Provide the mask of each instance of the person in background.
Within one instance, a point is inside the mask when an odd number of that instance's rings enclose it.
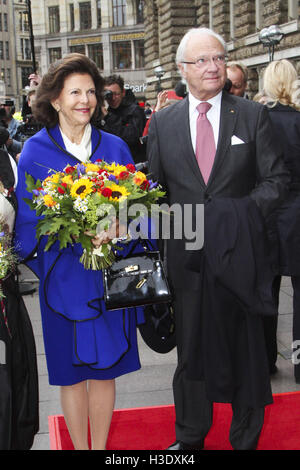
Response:
[[[234,449],[255,449],[264,423],[264,406],[272,402],[272,397],[262,319],[263,314],[273,315],[276,311],[272,301],[272,272],[269,268],[264,239],[264,219],[283,199],[288,175],[283,163],[280,151],[274,144],[268,114],[264,106],[232,95],[223,90],[226,79],[226,44],[221,36],[206,28],[193,28],[184,35],[177,50],[176,61],[182,77],[186,80],[189,92],[187,97],[153,115],[149,128],[147,150],[150,172],[166,191],[169,207],[180,206],[184,215],[181,238],[176,232],[167,242],[167,266],[174,299],[178,362],[173,381],[173,387],[176,417],[175,425],[176,441],[168,450],[198,450],[204,448],[204,440],[212,424],[213,414],[213,402],[230,402],[233,412],[230,433],[230,441]],[[195,242],[191,248],[187,230],[188,222],[196,236],[204,224],[204,244],[203,249]],[[264,295],[268,302],[259,303],[261,285],[255,283],[261,272],[266,280]],[[197,220],[196,212],[201,204],[205,215]],[[263,249],[260,255],[254,252],[259,246]],[[190,207],[190,216],[183,211]]]
[[[278,256],[277,275],[274,281],[274,296],[278,308],[281,276],[290,276],[293,288],[293,327],[292,331],[294,350],[299,349],[300,339],[300,245],[299,241],[300,225],[300,115],[298,77],[296,69],[290,61],[283,59],[279,61],[274,61],[269,64],[264,72],[263,81],[264,97],[269,116],[273,126],[273,139],[277,146],[282,149],[284,161],[290,173],[291,178],[286,199],[274,213],[270,221],[270,225],[274,229],[269,233],[273,233],[274,251],[278,248]],[[264,321],[269,360],[270,373],[274,373],[278,370],[276,364],[277,356],[277,317],[264,319]],[[299,361],[294,361],[294,375],[296,383],[300,383],[300,366]]]
[[[151,103],[147,102],[145,104],[145,110],[144,110],[146,117],[146,119],[149,119],[152,113],[152,109],[150,104]]]
[[[184,98],[187,96],[188,90],[187,92],[187,87],[185,81],[181,80],[179,80],[176,84],[174,90],[177,96],[183,98]]]
[[[99,123],[100,128],[107,132],[121,137],[128,145],[135,163],[137,163],[145,161],[145,150],[140,141],[146,122],[146,117],[143,109],[138,105],[136,101],[132,99],[132,92],[128,97],[124,85],[124,81],[121,76],[113,75],[105,78],[105,98],[107,105],[102,105],[102,117]]]
[[[232,83],[229,93],[233,94],[233,95],[242,97],[247,98],[246,90],[247,88],[248,75],[248,71],[246,66],[240,62],[232,62],[227,62],[227,76]]]
[[[162,109],[178,101],[175,99],[170,100],[168,97],[168,90],[163,90],[158,93],[156,103],[154,107],[151,115],[147,121],[143,133],[143,138],[147,137],[150,123],[153,113],[157,112]],[[145,144],[144,140],[146,139],[143,139],[143,143]]]
[[[51,65],[38,87],[33,108],[34,117],[45,127],[25,142],[18,165],[18,185],[16,191],[19,207],[16,223],[16,245],[19,249],[20,258],[36,273],[40,280],[40,301],[45,349],[50,384],[60,386],[62,409],[75,449],[88,449],[88,421],[91,429],[92,449],[105,449],[115,400],[115,378],[140,368],[137,344],[136,324],[138,320],[135,311],[130,309],[107,311],[103,300],[102,272],[85,269],[80,262],[83,247],[78,243],[60,250],[57,243],[48,251],[44,251],[47,240],[46,235],[38,244],[35,235],[37,218],[24,201],[27,196],[25,173],[29,173],[34,179],[43,181],[49,174],[49,168],[59,171],[70,165],[101,159],[126,165],[133,162],[127,144],[117,136],[99,130],[93,124],[103,103],[104,82],[94,62],[84,55],[74,53],[66,56]],[[118,236],[118,222],[114,221],[112,228],[93,237],[92,241],[96,248]]]
[[[9,99],[5,99],[1,101],[0,107],[3,111],[3,118],[1,115],[1,119],[5,126],[8,130],[11,141],[7,147],[10,154],[15,158],[17,154],[21,151],[22,147],[21,137],[19,131],[19,127],[21,122],[13,118],[15,111],[14,101]]]
[[[30,318],[20,292],[17,271],[17,259],[11,260],[8,272],[2,272],[5,267],[5,251],[12,248],[15,219],[18,206],[15,191],[17,180],[17,164],[5,149],[5,143],[9,136],[8,130],[0,127],[0,227],[1,276],[0,283],[0,450],[29,450],[32,446],[35,436],[39,429],[39,402],[37,362],[35,342]]]

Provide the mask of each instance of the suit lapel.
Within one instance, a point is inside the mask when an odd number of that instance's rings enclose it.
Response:
[[[231,139],[235,125],[238,113],[238,108],[235,102],[231,98],[229,94],[223,92],[221,104],[220,121],[219,135],[215,158],[212,170],[208,181],[207,186],[212,182],[217,172],[225,157],[228,146],[231,145]]]

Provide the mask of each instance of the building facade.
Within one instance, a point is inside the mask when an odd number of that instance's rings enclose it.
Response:
[[[70,52],[79,52],[85,54],[94,60],[102,74],[106,76],[116,73],[124,78],[126,88],[131,88],[137,96],[141,98],[145,96],[146,86],[144,63],[144,0],[92,0],[88,1],[70,0],[31,0],[33,26],[36,56],[39,64],[39,72],[42,76],[48,69],[50,64]]]
[[[182,36],[189,28],[201,26],[210,27],[223,36],[227,43],[229,60],[240,60],[249,68],[249,94],[252,98],[260,88],[263,71],[269,61],[269,55],[268,51],[259,40],[259,33],[262,29],[271,25],[278,25],[285,36],[275,48],[274,60],[285,58],[291,60],[300,71],[300,43],[299,0],[193,0],[186,1],[176,0],[146,0],[145,5],[145,66],[147,81],[147,98],[151,101],[155,100],[159,81],[163,89],[172,89],[180,78],[175,62],[177,47]],[[155,71],[156,66],[161,66],[165,74],[160,78],[156,78]]]
[[[280,44],[276,46],[274,59],[286,58],[294,62],[300,71],[300,24],[299,19],[300,1],[294,0],[99,0],[0,0],[0,95],[14,98],[17,105],[21,102],[22,93],[28,82],[28,76],[32,71],[32,61],[28,19],[28,3],[31,7],[36,61],[41,75],[45,73],[52,62],[69,52],[76,51],[84,53],[93,59],[104,77],[114,73],[124,76],[126,88],[131,88],[139,99],[145,98],[154,104],[159,88],[172,89],[180,78],[175,61],[177,47],[182,36],[189,28],[201,26],[210,27],[222,35],[227,42],[230,60],[240,60],[249,68],[249,96],[253,97],[260,87],[263,71],[269,60],[268,49],[259,42],[259,31],[273,24],[279,25],[284,35]],[[159,66],[163,69],[161,77],[156,73]]]
[[[28,83],[28,75],[32,72],[31,51],[29,33],[28,10],[26,0],[0,0],[0,98],[10,98],[14,100],[17,109],[20,107],[24,88]]]

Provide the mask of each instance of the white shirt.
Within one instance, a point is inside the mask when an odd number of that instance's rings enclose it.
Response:
[[[78,144],[71,142],[67,136],[62,132],[61,127],[60,130],[67,151],[73,155],[82,162],[86,162],[91,155],[91,133],[92,129],[89,123],[85,128],[84,134],[80,143]]]
[[[207,113],[207,118],[210,122],[212,126],[214,135],[216,149],[219,135],[220,117],[221,105],[222,91],[215,96],[206,101],[212,105],[210,109]],[[190,131],[192,143],[195,153],[196,145],[196,129],[197,119],[199,114],[197,108],[198,105],[202,102],[196,98],[189,92],[189,115]]]

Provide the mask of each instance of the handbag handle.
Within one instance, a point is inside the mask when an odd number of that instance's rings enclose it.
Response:
[[[155,247],[149,239],[136,239],[132,244],[132,245],[129,251],[126,256],[126,257],[130,256],[139,245],[141,245],[145,252],[146,250],[155,251],[156,251]]]

